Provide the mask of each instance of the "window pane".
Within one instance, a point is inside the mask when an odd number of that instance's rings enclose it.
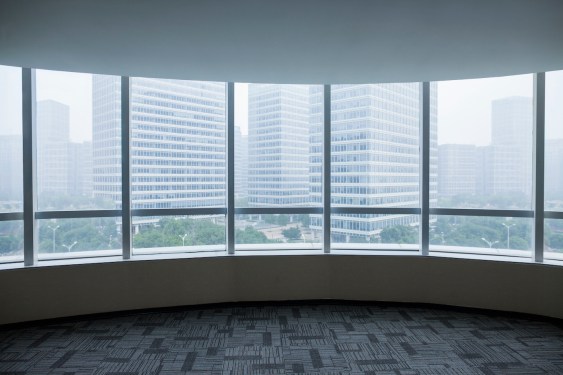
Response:
[[[331,107],[332,115],[331,144],[332,156],[332,182],[331,186],[332,202],[333,206],[408,207],[419,207],[419,171],[420,95],[418,83],[400,83],[402,84],[333,85]]]
[[[182,208],[205,207],[224,207],[226,194],[225,175],[226,145],[226,91],[224,82],[204,82],[143,78],[132,78],[131,107],[131,120],[132,204],[133,208]]]
[[[22,146],[22,106],[21,69],[12,67],[0,66],[0,171],[2,171],[2,178],[0,182],[0,212],[15,212],[23,210],[23,177],[22,173],[23,169]]]
[[[533,107],[533,75],[507,77],[437,82],[438,97],[432,99],[437,104],[438,124],[438,160],[431,159],[431,165],[438,171],[438,200],[430,202],[433,207],[485,208],[506,209],[531,209],[532,173]]]
[[[440,216],[431,218],[430,229],[430,251],[473,254],[531,257],[531,243],[533,219],[523,218],[483,217],[454,216]]]
[[[19,221],[4,221],[0,222],[0,262],[8,262],[23,261],[23,221],[17,220]]]
[[[322,109],[322,86],[259,84],[237,84],[235,97],[237,134],[235,138],[235,187],[236,203],[238,207],[293,207],[321,205],[321,187]]]
[[[331,200],[333,206],[364,207],[419,207],[420,91],[420,83],[390,83],[392,84],[332,85],[331,102],[332,124],[331,133]],[[331,223],[332,237],[335,243],[365,242],[365,238],[374,239],[383,228],[392,227],[400,223],[416,226],[418,222],[418,216],[334,215]],[[432,107],[431,126],[435,127],[435,108]],[[431,182],[431,199],[435,198],[435,184]],[[431,151],[436,149],[436,141],[431,139]],[[437,91],[433,87],[432,96]]]
[[[322,240],[322,218],[318,215],[296,214],[269,214],[267,215],[237,215],[235,222],[235,239],[237,250],[287,250],[320,249]]]
[[[78,219],[64,219],[42,220],[38,220],[39,246],[39,260],[85,257],[91,257],[115,255],[121,255],[121,231],[119,218],[82,218]]]
[[[545,221],[544,234],[544,238],[545,242],[544,247],[545,250],[544,255],[546,259],[550,259],[563,260],[563,220],[547,219]]]
[[[121,157],[120,134],[121,117],[120,102],[120,77],[41,70],[36,70],[36,83],[37,105],[36,109],[37,131],[37,160],[38,208],[43,211],[50,210],[113,209],[121,207]]]
[[[225,215],[214,215],[212,216],[178,216],[156,217],[134,217],[133,253],[137,254],[211,252],[224,252],[226,247]]]
[[[545,170],[545,209],[553,211],[563,211],[563,71],[551,72],[546,74],[546,111],[545,115],[546,125]]]
[[[360,214],[331,214],[331,245],[333,249],[371,250],[418,250],[419,236],[419,215],[382,215]]]

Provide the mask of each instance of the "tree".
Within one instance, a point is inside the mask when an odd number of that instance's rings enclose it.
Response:
[[[297,227],[293,227],[283,230],[282,233],[288,240],[298,240],[300,239],[302,234],[301,233],[300,229],[296,226]]]
[[[384,228],[381,232],[380,235],[382,243],[395,243],[404,244],[415,243],[418,241],[416,229],[410,226],[398,225],[397,226],[389,227]]]
[[[265,243],[276,242],[277,241],[272,241],[267,238],[266,235],[251,226],[247,226],[244,230],[236,229],[235,233],[236,243],[253,244],[261,244]]]
[[[553,233],[555,234],[551,234],[548,238],[548,244],[550,248],[554,249],[558,249],[559,251],[563,251],[563,233]]]

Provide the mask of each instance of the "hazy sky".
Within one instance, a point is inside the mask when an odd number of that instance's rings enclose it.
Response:
[[[438,143],[462,143],[484,145],[490,143],[491,100],[511,96],[523,96],[532,97],[532,75],[516,76],[473,80],[447,81],[438,83]],[[72,141],[91,140],[92,102],[92,76],[88,74],[45,71],[37,70],[37,100],[52,99],[68,105],[70,109],[70,136]],[[21,134],[21,74],[19,69],[0,66],[0,134]],[[548,73],[546,89],[546,104],[547,138],[563,138],[563,71]],[[240,127],[243,134],[247,134],[248,124],[248,84],[236,83],[235,88],[235,124]]]

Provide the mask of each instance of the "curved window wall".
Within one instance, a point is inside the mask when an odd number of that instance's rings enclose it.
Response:
[[[236,254],[275,251],[305,251],[315,253],[412,254],[530,260],[563,260],[563,142],[563,113],[559,104],[563,95],[563,72],[445,82],[347,85],[296,85],[232,83],[122,77],[0,67],[0,161],[4,175],[0,182],[0,262],[24,262],[29,265],[70,258],[122,257],[126,259],[161,254]]]

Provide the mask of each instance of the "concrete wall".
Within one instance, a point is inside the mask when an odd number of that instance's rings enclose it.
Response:
[[[222,302],[321,299],[334,299],[431,303],[529,313],[563,318],[563,267],[545,265],[415,256],[308,255],[289,256],[228,256],[188,259],[155,260],[40,267],[0,271],[0,324],[94,313],[136,309]]]
[[[0,5],[0,64],[38,68],[145,77],[264,83],[346,83],[413,82],[488,77],[563,69],[563,49],[560,44],[563,33],[563,1],[559,0],[319,0],[146,0],[1,0]]]

